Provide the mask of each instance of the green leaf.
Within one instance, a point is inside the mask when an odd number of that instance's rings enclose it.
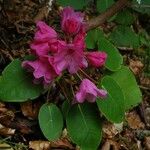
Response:
[[[125,110],[131,109],[133,107],[140,103],[142,99],[142,95],[140,89],[137,84],[136,80],[133,74],[128,67],[122,66],[122,68],[116,72],[112,73],[111,76],[118,84],[120,86],[125,97],[125,101],[124,106],[125,104]]]
[[[66,120],[67,122],[67,127],[69,134],[71,138],[76,144],[80,146],[82,150],[97,150],[98,147],[101,140],[102,134],[102,130],[100,118],[97,109],[96,105],[91,103],[85,103],[83,104],[77,104],[72,107],[69,112]]]
[[[115,19],[115,22],[119,23],[117,24],[127,25],[131,25],[133,23],[135,19],[133,14],[131,14],[129,10],[122,10],[124,11],[120,11],[117,15]]]
[[[116,71],[121,68],[121,64],[123,63],[123,59],[117,48],[109,41],[105,38],[99,38],[98,45],[98,49],[101,51],[105,51],[107,53],[107,57],[106,64],[105,63],[106,68],[112,71]]]
[[[39,115],[39,124],[42,131],[45,137],[49,140],[55,140],[59,138],[61,134],[63,126],[63,117],[60,110],[59,109],[56,105],[52,104],[45,104],[40,108]]]
[[[114,0],[97,0],[97,9],[101,14],[103,12],[113,4],[114,4]]]
[[[97,29],[93,29],[95,30],[92,30],[87,33],[86,42],[87,48],[92,49],[96,48],[98,44],[98,49],[102,51],[105,51],[107,53],[108,57],[106,61],[106,64],[105,65],[109,70],[114,71],[115,71],[120,68],[123,61],[122,57],[117,49],[112,43],[105,38],[104,34],[101,30]]]
[[[102,79],[101,83],[102,87],[103,87],[107,90],[108,94],[106,99],[99,99],[97,100],[97,104],[100,110],[109,121],[113,122],[118,123],[123,121],[125,112],[124,107],[124,97],[123,93],[121,89],[115,80],[113,80],[110,76],[106,76]]]
[[[110,35],[110,39],[118,46],[133,47],[139,47],[140,43],[140,39],[138,35],[129,27],[125,26],[118,26],[118,27],[114,29],[114,30]]]
[[[69,110],[71,106],[70,102],[67,100],[65,100],[62,105],[62,112],[65,120],[66,118],[66,117],[68,114]]]
[[[57,0],[58,4],[65,7],[68,6],[70,6],[74,8],[75,9],[81,9],[86,6],[89,2],[91,0],[77,0],[79,1],[73,0]]]
[[[21,102],[26,101],[30,99],[34,99],[40,95],[43,91],[42,85],[37,85],[33,84],[32,78],[31,74],[26,72],[21,66],[21,61],[17,59],[16,59],[7,66],[2,73],[2,77],[0,81],[0,98],[2,101],[13,102]]]
[[[86,44],[87,48],[92,49],[94,49],[97,45],[97,43],[98,39],[104,37],[104,33],[99,29],[93,29],[95,30],[91,30],[87,33],[86,40]]]

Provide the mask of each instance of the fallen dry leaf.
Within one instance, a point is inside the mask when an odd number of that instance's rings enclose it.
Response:
[[[11,110],[7,109],[3,103],[1,103],[0,106],[0,123],[5,126],[7,126],[10,122],[14,120],[15,116],[14,112]]]
[[[143,75],[140,79],[140,84],[143,86],[148,87],[146,88],[150,89],[150,77],[146,77]]]
[[[141,73],[142,70],[144,66],[140,60],[134,60],[130,59],[129,64],[130,69],[132,70],[135,75],[139,75],[137,74]]]
[[[0,124],[0,135],[7,136],[14,135],[15,131],[15,129],[7,128],[4,126]]]
[[[145,125],[141,120],[139,116],[136,112],[137,111],[133,111],[131,112],[126,115],[126,119],[130,128],[135,129],[144,129]]]
[[[30,119],[36,119],[38,116],[39,110],[41,106],[41,103],[40,102],[36,102],[34,103],[31,101],[23,103],[21,105],[21,110],[24,116],[29,118]]]
[[[144,115],[145,121],[147,126],[150,127],[150,107],[148,107],[144,109]]]
[[[150,150],[150,135],[149,137],[145,137],[145,144],[146,150]]]
[[[0,103],[0,113],[6,112],[7,110],[7,108],[5,108],[5,104],[1,102]]]
[[[112,140],[105,140],[107,141],[103,144],[101,149],[99,150],[110,150],[111,149],[116,150],[120,150],[120,147],[118,143]]]
[[[35,16],[34,21],[35,22],[36,22],[43,19],[43,18],[47,18],[49,11],[48,7],[44,6],[44,7],[40,9],[37,15]]]
[[[141,141],[139,140],[137,140],[137,146],[138,150],[142,150],[142,148]]]
[[[34,150],[49,150],[51,148],[56,148],[67,149],[71,149],[69,150],[73,149],[71,150],[75,149],[70,143],[67,139],[58,139],[60,140],[52,141],[53,142],[45,141],[30,141],[29,144],[29,148],[32,148]]]
[[[110,139],[111,138],[112,138],[119,133],[119,132],[115,126],[115,125],[109,122],[105,122],[103,125],[103,132],[105,133],[106,137]]]
[[[34,150],[50,150],[51,146],[50,142],[48,141],[30,141],[29,144],[29,148],[30,148]]]
[[[58,148],[58,147],[61,148],[74,149],[74,148],[67,139],[59,139],[59,140],[52,142],[51,143],[51,147]]]

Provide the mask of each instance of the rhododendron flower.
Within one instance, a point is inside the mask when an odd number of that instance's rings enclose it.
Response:
[[[62,20],[61,23],[61,27],[63,31],[69,34],[73,35],[77,34],[80,30],[84,30],[84,25],[85,27],[83,20],[84,20],[84,16],[83,13],[77,12],[75,12],[71,7],[67,7],[63,9],[61,15]]]
[[[104,52],[88,52],[87,51],[86,56],[90,64],[95,67],[100,67],[104,65],[107,57],[107,54]]]
[[[84,34],[80,34],[74,39],[73,43],[68,44],[64,42],[60,43],[58,46],[58,51],[54,57],[54,61],[56,69],[57,70],[60,72],[64,70],[64,69],[68,69],[69,73],[71,73],[72,74],[77,72],[80,68],[81,67],[87,67],[87,62],[85,58],[84,57],[84,52],[83,52],[85,47],[84,38],[85,37],[81,37],[85,35]]]
[[[82,103],[86,100],[89,102],[93,102],[91,103],[95,102],[97,97],[104,98],[107,96],[107,92],[106,91],[102,89],[98,89],[95,84],[91,82],[91,81],[87,79],[83,79],[81,84],[79,88],[79,91],[76,93],[75,98],[75,102]]]
[[[36,55],[39,56],[43,55],[47,55],[49,51],[53,51],[53,49],[51,50],[49,46],[49,44],[55,44],[55,43],[57,40],[57,34],[54,29],[50,27],[45,23],[43,21],[39,21],[38,23],[37,21],[36,27],[37,25],[37,30],[34,37],[34,40],[30,47],[31,47],[31,52]]]
[[[35,79],[34,80],[37,84],[37,81],[43,81],[44,86],[45,85],[48,84],[52,82],[57,75],[58,77],[58,75],[55,70],[53,66],[53,57],[49,56],[44,56],[42,57],[41,57],[38,59],[34,61],[28,61],[28,60],[23,62],[22,65],[22,66],[28,70],[28,71],[33,72],[33,75]]]
[[[59,40],[51,41],[53,40],[49,41],[49,45],[50,51],[54,53],[58,52],[58,48],[61,49],[61,44],[62,46],[65,42],[66,41]]]
[[[49,51],[49,47],[48,43],[37,42],[33,42],[30,46],[31,50],[31,53],[37,56],[40,56],[47,55]]]
[[[34,40],[38,42],[47,42],[52,39],[56,39],[57,38],[57,34],[54,29],[49,26],[44,22],[42,21],[38,21],[36,25],[37,26],[37,30],[34,37]]]

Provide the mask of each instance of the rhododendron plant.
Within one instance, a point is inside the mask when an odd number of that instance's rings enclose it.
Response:
[[[36,27],[35,34],[30,45],[30,56],[20,59],[16,59],[9,64],[2,73],[0,80],[0,100],[11,102],[24,102],[28,100],[39,99],[38,104],[35,102],[25,103],[25,107],[29,108],[33,106],[37,106],[35,114],[25,114],[22,105],[22,114],[27,117],[33,116],[35,119],[37,112],[39,112],[37,125],[39,123],[38,127],[41,129],[44,136],[51,141],[61,138],[63,129],[67,130],[65,138],[68,137],[83,150],[97,150],[102,136],[102,121],[107,119],[111,122],[116,123],[122,122],[125,117],[125,111],[128,110],[139,103],[141,99],[141,94],[139,88],[133,75],[129,68],[123,66],[123,59],[118,50],[109,38],[112,38],[116,31],[112,34],[105,36],[105,30],[102,31],[103,27],[86,32],[88,30],[94,25],[94,22],[86,24],[85,20],[88,10],[83,13],[74,11],[74,9],[70,7],[64,7],[66,8],[56,10],[60,13],[60,24],[56,21],[51,21],[53,27],[50,26],[43,21],[36,21]],[[120,24],[122,22],[117,22],[119,25],[119,34],[123,31]],[[123,47],[123,42],[117,42],[117,44],[121,43]],[[40,110],[38,111],[39,106],[41,106]],[[73,149],[69,144],[69,148]],[[66,1],[71,3],[73,1]],[[47,21],[50,20],[48,16]],[[114,19],[120,18],[119,16]]]
[[[40,82],[42,77],[45,85],[46,84],[51,83],[52,80],[59,75],[66,69],[67,69],[70,74],[72,74],[76,73],[82,68],[86,68],[88,65],[87,59],[94,67],[99,67],[103,66],[106,60],[107,54],[104,52],[86,52],[85,49],[86,48],[85,39],[86,34],[85,32],[81,32],[76,35],[73,40],[69,42],[64,40],[57,39],[57,34],[54,29],[50,27],[45,23],[41,21],[37,22],[37,31],[36,31],[33,43],[31,43],[31,52],[36,56],[38,56],[37,60],[33,61],[25,61],[22,66],[31,71],[32,70],[36,81],[39,79]],[[68,9],[71,10],[71,8],[65,8],[64,12],[62,13],[65,13]]]
[[[62,30],[64,30],[66,34],[71,34],[69,40],[59,39],[58,40],[58,35],[55,30],[51,27],[48,26],[45,22],[41,21],[37,22],[36,26],[37,28],[34,38],[33,42],[31,44],[31,53],[37,57],[37,60],[33,61],[25,61],[22,66],[28,70],[32,71],[35,79],[34,79],[38,84],[37,80],[41,81],[45,84],[51,83],[54,79],[67,69],[70,74],[74,74],[78,72],[80,69],[87,68],[89,62],[92,66],[96,67],[100,67],[104,65],[105,61],[106,61],[107,55],[105,52],[86,52],[86,47],[85,40],[86,34],[83,29],[84,27],[83,14],[78,12],[74,12],[74,11],[71,7],[67,7],[62,10],[61,15],[62,19],[61,24]],[[76,35],[73,38],[72,35]]]

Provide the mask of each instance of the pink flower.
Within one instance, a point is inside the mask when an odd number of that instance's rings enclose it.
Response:
[[[91,82],[91,81],[87,79],[83,79],[81,84],[79,88],[79,90],[76,94],[75,96],[75,100],[74,104],[75,102],[79,103],[83,103],[86,99],[88,102],[93,102],[91,103],[95,102],[97,97],[105,98],[107,96],[107,92],[106,91],[102,89],[98,89],[95,84]]]
[[[69,73],[71,73],[72,74],[77,72],[80,68],[81,67],[87,67],[87,62],[85,58],[84,57],[84,51],[83,53],[85,46],[83,34],[78,35],[74,40],[73,43],[69,44],[65,43],[66,42],[61,42],[58,46],[58,52],[54,56],[54,60],[56,71],[57,69],[59,73],[60,72],[64,70],[64,69],[68,69]],[[79,39],[81,40],[78,40]]]
[[[44,22],[42,21],[38,21],[36,25],[37,26],[37,30],[34,37],[34,40],[38,42],[47,42],[52,39],[56,39],[57,38],[57,34],[54,29],[49,26]]]
[[[65,42],[61,40],[57,40],[53,41],[55,40],[51,41],[53,40],[49,41],[49,47],[51,51],[51,52],[55,53],[58,52],[58,48],[61,48],[61,45],[65,43]]]
[[[107,57],[107,54],[104,52],[90,52],[86,53],[86,56],[90,64],[95,67],[100,67],[104,65]]]
[[[44,57],[40,57],[38,60],[32,61],[25,61],[22,63],[22,67],[26,68],[28,71],[33,72],[33,75],[35,79],[34,80],[35,83],[42,81],[43,81],[44,86],[45,85],[48,84],[52,82],[57,75],[58,77],[58,75],[55,70],[53,66],[53,57],[47,56],[42,56]]]
[[[48,43],[45,43],[33,41],[33,42],[30,46],[31,50],[31,53],[37,56],[40,56],[47,55],[49,51],[49,47]]]
[[[61,22],[61,27],[63,31],[69,34],[73,35],[77,34],[80,30],[84,30],[84,26],[83,19],[84,21],[84,16],[83,14],[79,12],[75,12],[71,7],[68,7],[64,8],[61,14],[62,21]]]
[[[52,49],[50,48],[53,46],[49,47],[49,42],[52,45],[56,43],[57,39],[57,34],[54,29],[50,27],[45,23],[43,21],[39,21],[38,23],[37,21],[36,27],[37,25],[37,30],[35,34],[33,43],[30,45],[31,49],[31,53],[33,53],[33,54],[38,56],[47,55],[49,51],[52,51],[53,53],[53,47]]]

